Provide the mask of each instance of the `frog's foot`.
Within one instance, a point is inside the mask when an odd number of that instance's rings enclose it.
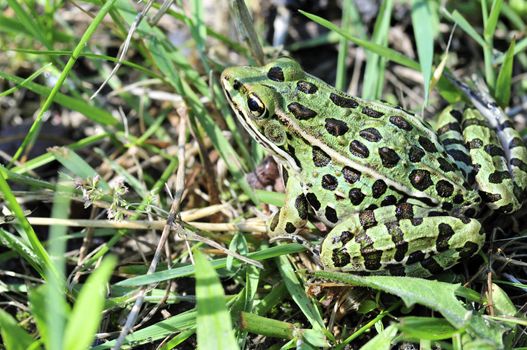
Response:
[[[527,149],[519,133],[514,128],[512,121],[496,104],[489,96],[481,92],[475,92],[463,83],[457,82],[462,91],[469,97],[477,109],[466,109],[463,114],[448,107],[439,117],[437,132],[440,140],[449,154],[454,158],[459,168],[466,173],[469,184],[476,185],[484,202],[492,209],[507,213],[515,212],[520,208],[527,189]]]
[[[291,176],[286,183],[286,195],[285,204],[271,218],[268,224],[268,233],[271,238],[285,234],[294,235],[298,233],[301,228],[305,226],[307,220],[309,208],[307,200],[302,190],[301,185],[298,181]]]
[[[338,270],[346,272],[364,272],[368,273],[428,277],[443,271],[478,252],[484,243],[485,235],[478,220],[463,217],[443,216],[426,216],[438,214],[425,209],[405,204],[406,212],[401,212],[402,205],[384,207],[373,210],[366,210],[355,214],[336,226],[323,241],[321,248],[321,261],[323,266],[331,270]]]

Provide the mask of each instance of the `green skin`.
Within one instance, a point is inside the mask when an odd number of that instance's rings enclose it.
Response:
[[[222,73],[221,82],[230,104],[241,123],[252,137],[273,154],[286,170],[286,203],[269,222],[269,235],[273,237],[296,234],[307,223],[308,213],[333,228],[320,245],[320,261],[325,268],[331,270],[426,277],[440,272],[477,253],[484,243],[485,236],[477,217],[483,206],[509,214],[520,208],[527,184],[527,150],[507,116],[493,105],[469,109],[462,113],[448,107],[439,115],[436,130],[420,118],[398,107],[375,101],[367,101],[344,94],[317,78],[305,73],[297,62],[288,58],[281,58],[262,67],[230,67]]]

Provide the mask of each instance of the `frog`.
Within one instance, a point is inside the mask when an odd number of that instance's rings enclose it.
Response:
[[[486,238],[481,217],[484,211],[510,215],[522,207],[527,185],[527,150],[522,138],[510,119],[487,95],[470,92],[471,106],[460,110],[454,105],[448,106],[438,114],[434,127],[417,114],[385,102],[365,100],[342,92],[320,79],[305,72],[297,61],[288,57],[281,57],[263,66],[236,66],[227,68],[221,73],[220,81],[227,100],[240,123],[250,136],[274,157],[281,166],[286,187],[285,203],[268,221],[269,237],[297,236],[309,221],[318,220],[329,228],[314,250],[323,269],[349,273],[425,277],[434,276],[475,255],[481,250]],[[470,90],[461,82],[461,89]]]

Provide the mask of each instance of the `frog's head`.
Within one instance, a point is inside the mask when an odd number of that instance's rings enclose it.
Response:
[[[262,67],[255,67],[247,66],[226,68],[221,75],[221,83],[228,101],[235,112],[240,122],[253,138],[258,141],[261,145],[285,161],[293,169],[298,167],[292,156],[287,153],[285,145],[287,141],[287,122],[281,119],[284,97],[291,89],[291,82],[296,82],[306,75],[297,62],[289,58],[280,58]]]

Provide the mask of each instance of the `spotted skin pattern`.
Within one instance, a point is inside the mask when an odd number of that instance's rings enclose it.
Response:
[[[271,237],[296,234],[306,223],[310,214],[332,228],[320,245],[320,261],[325,268],[332,270],[398,275],[431,276],[477,253],[486,239],[477,216],[485,205],[496,211],[511,213],[520,208],[527,185],[527,151],[519,135],[503,112],[497,117],[490,117],[474,108],[460,112],[449,107],[440,114],[435,129],[419,117],[399,107],[349,96],[303,71],[297,62],[287,58],[281,58],[263,67],[230,67],[222,73],[221,82],[228,100],[241,123],[251,136],[276,157],[287,172],[286,203],[269,221],[269,233]]]

